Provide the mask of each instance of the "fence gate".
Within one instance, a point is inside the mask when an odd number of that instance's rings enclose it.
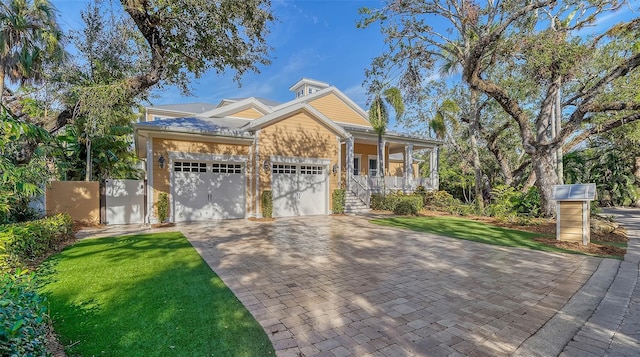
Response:
[[[145,192],[144,181],[140,180],[124,180],[106,179],[105,185],[106,224],[140,224],[144,223],[144,216]]]

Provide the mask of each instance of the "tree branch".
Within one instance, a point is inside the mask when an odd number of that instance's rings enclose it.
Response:
[[[592,136],[598,134],[603,133],[621,126],[630,123],[640,120],[640,113],[634,113],[625,117],[617,119],[612,120],[600,125],[597,125],[589,129],[582,132],[576,136],[571,139],[571,141],[563,146],[563,153],[566,153],[572,150],[582,142]]]

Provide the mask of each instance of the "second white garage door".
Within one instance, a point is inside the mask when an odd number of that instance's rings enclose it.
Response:
[[[293,164],[273,164],[272,173],[273,215],[277,217],[309,215],[322,215],[327,214],[327,175],[325,167],[321,165]]]
[[[246,205],[245,196],[245,190],[246,182],[243,164],[230,162],[216,162],[212,163],[202,162],[176,161],[173,168],[173,183],[175,222],[192,221],[202,221],[219,219],[244,218]]]

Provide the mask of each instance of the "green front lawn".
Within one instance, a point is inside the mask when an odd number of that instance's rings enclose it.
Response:
[[[469,240],[482,243],[504,246],[526,248],[545,251],[579,254],[586,254],[583,252],[559,248],[541,243],[532,239],[537,237],[548,238],[555,238],[553,236],[504,228],[473,220],[446,216],[430,217],[397,217],[371,220],[373,223],[381,225],[440,235],[455,238]]]
[[[68,355],[73,356],[262,356],[274,355],[273,347],[261,327],[221,280],[209,267],[180,232],[162,233],[82,240],[45,262],[39,272],[44,282],[40,292],[48,298],[55,329],[61,343],[68,347]]]

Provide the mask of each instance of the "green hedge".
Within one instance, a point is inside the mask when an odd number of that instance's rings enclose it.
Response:
[[[34,275],[18,268],[12,271],[13,267],[18,267],[33,259],[42,257],[55,248],[64,241],[74,237],[74,222],[68,214],[59,214],[54,216],[32,221],[0,226],[0,356],[47,356],[46,341],[48,318],[45,300],[36,293],[36,287],[33,279]]]
[[[36,287],[33,280],[34,274],[27,274],[26,271],[17,270],[13,274],[5,273],[0,276],[0,356],[48,356],[46,349],[46,339],[48,318],[45,299],[36,293]]]
[[[410,194],[404,194],[399,192],[397,193],[390,193],[385,196],[378,194],[373,194],[371,197],[371,208],[375,210],[381,210],[392,211],[397,214],[417,214],[424,208],[422,195]]]
[[[343,214],[345,210],[346,192],[344,189],[337,189],[333,191],[332,198],[332,210],[334,214]]]
[[[160,192],[158,196],[158,200],[156,204],[157,212],[157,217],[159,221],[159,223],[164,223],[169,215],[169,202],[168,193],[164,192]]]
[[[265,218],[272,218],[273,208],[273,202],[272,191],[268,190],[266,190],[262,192],[261,203],[262,216]]]
[[[51,250],[56,248],[61,242],[74,237],[74,222],[68,214],[64,213],[42,219],[21,223],[12,224],[0,226],[0,268],[20,265],[32,259],[42,257]]]

